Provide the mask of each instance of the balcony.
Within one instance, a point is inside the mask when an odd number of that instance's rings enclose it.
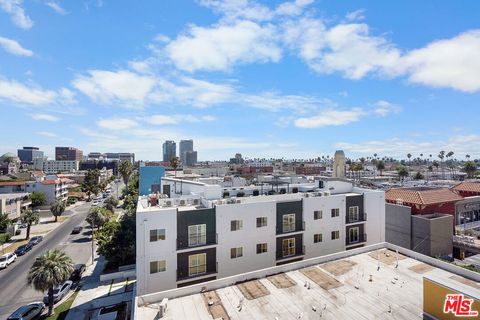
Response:
[[[346,219],[346,224],[357,223],[359,223],[367,221],[367,213],[365,212],[361,213],[355,218],[359,218],[357,219],[351,219],[351,218],[347,212]]]
[[[181,281],[210,275],[218,273],[218,262],[216,262],[214,266],[210,266],[210,267],[206,264],[193,267],[188,267],[180,269],[177,269],[177,281]]]
[[[291,225],[286,225],[286,228],[282,225],[276,227],[276,233],[277,235],[281,235],[290,233],[304,231],[305,229],[305,221],[301,221]]]
[[[216,233],[207,233],[204,239],[201,239],[201,237],[197,237],[189,239],[189,236],[177,238],[177,250],[181,250],[186,249],[218,244],[218,234]],[[201,241],[204,240],[206,241]]]
[[[346,244],[347,246],[352,245],[364,243],[367,241],[367,234],[360,234],[357,239],[352,238],[348,237],[346,239]]]
[[[291,258],[305,255],[305,245],[302,245],[302,247],[301,251],[297,251],[293,254],[284,254],[281,250],[279,253],[277,250],[276,255],[276,260],[279,260]]]

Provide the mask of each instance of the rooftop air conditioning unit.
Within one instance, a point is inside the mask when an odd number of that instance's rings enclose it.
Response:
[[[236,200],[236,203],[241,203],[241,200]]]
[[[163,318],[165,316],[167,309],[168,298],[164,298],[161,302],[158,308],[158,312],[157,314],[158,318]]]
[[[322,195],[326,196],[330,196],[332,194],[328,191],[326,191],[322,193],[324,194]]]
[[[168,206],[172,206],[172,202],[170,201],[165,201],[165,206],[170,207]]]
[[[179,204],[180,206],[184,206],[185,204],[185,200],[180,200]]]
[[[194,199],[193,202],[194,205],[198,205],[199,203],[199,199]]]
[[[305,198],[308,198],[310,195],[307,193],[305,193],[304,197],[305,195]]]

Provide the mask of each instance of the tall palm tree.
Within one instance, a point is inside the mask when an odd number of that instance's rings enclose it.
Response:
[[[58,199],[56,199],[54,203],[51,205],[50,210],[54,216],[55,218],[55,222],[57,222],[58,218],[58,216],[61,216],[63,212],[64,212],[66,208],[66,202]]]
[[[377,162],[376,166],[377,170],[381,171],[380,172],[380,176],[384,175],[383,174],[383,170],[385,170],[385,164],[383,160],[381,160]]]
[[[21,215],[21,219],[22,223],[26,224],[27,226],[26,238],[24,239],[28,240],[30,236],[30,233],[31,225],[39,222],[39,213],[37,212],[35,212],[29,209],[27,209],[23,211]]]
[[[53,295],[54,287],[60,285],[67,280],[68,280],[74,268],[72,260],[67,254],[57,249],[46,251],[42,256],[37,257],[30,269],[27,278],[28,283],[33,286],[36,291],[48,291],[48,316],[52,315],[54,302]]]
[[[410,160],[412,156],[413,155],[409,153],[408,152],[407,157],[409,161],[409,166],[411,163],[411,161]]]
[[[133,171],[133,166],[130,161],[125,160],[120,163],[119,169],[118,169],[122,177],[125,184],[126,185],[128,185],[128,182],[129,178]]]
[[[440,160],[440,166],[442,170],[442,178],[444,178],[443,160],[445,156],[446,152],[442,150],[441,152],[440,150],[438,157]]]

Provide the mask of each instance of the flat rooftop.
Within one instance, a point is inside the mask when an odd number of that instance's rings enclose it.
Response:
[[[202,293],[197,293],[168,300],[168,310],[163,319],[173,320],[180,319],[214,319],[223,317],[223,319],[341,319],[423,319],[423,276],[429,276],[465,287],[467,292],[480,292],[479,283],[398,253],[398,268],[396,252],[383,248],[320,264],[315,265],[233,285]],[[136,319],[155,319],[159,305],[155,303],[136,308]]]

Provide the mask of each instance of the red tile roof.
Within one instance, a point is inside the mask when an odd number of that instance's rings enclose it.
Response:
[[[464,192],[471,192],[480,193],[480,182],[461,182],[453,187],[452,189],[455,191]]]
[[[62,182],[59,180],[43,180],[41,183],[44,185],[48,185],[59,184]]]
[[[20,186],[25,184],[27,182],[25,181],[2,181],[1,183],[0,181],[0,186]]]
[[[463,198],[451,190],[446,188],[430,189],[401,188],[394,188],[389,190],[385,193],[385,197],[387,201],[395,202],[400,201],[406,203],[425,205],[437,204],[462,200]]]

